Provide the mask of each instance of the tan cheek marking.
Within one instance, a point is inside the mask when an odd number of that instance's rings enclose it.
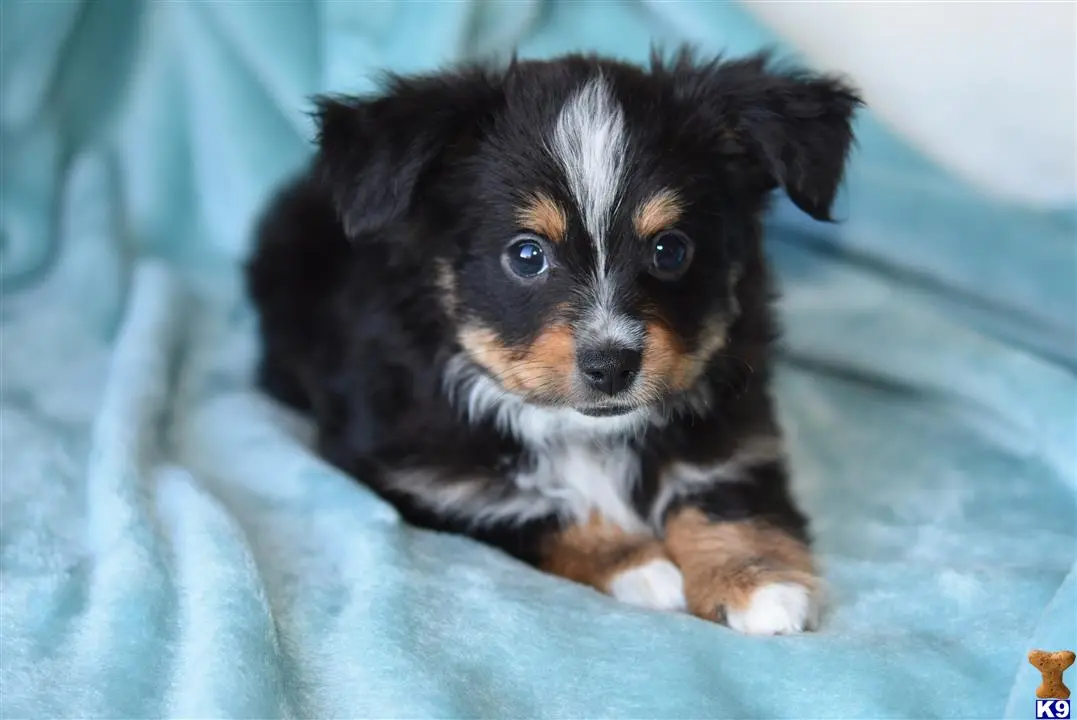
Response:
[[[719,317],[712,317],[705,325],[700,335],[698,348],[691,352],[685,351],[683,342],[667,324],[659,320],[653,320],[647,323],[647,336],[642,364],[645,377],[653,378],[666,389],[672,391],[682,391],[688,389],[699,377],[708,362],[726,343],[725,323]]]
[[[649,237],[660,231],[676,224],[679,220],[683,211],[683,206],[676,192],[666,189],[655,194],[639,206],[634,216],[634,222],[637,233],[642,237]]]
[[[575,341],[571,328],[565,325],[554,325],[542,332],[522,357],[522,362],[527,367],[528,375],[527,387],[530,391],[540,394],[554,393],[564,396],[568,394],[575,367]]]
[[[642,361],[642,369],[645,377],[660,378],[668,385],[672,386],[676,385],[675,379],[680,365],[683,361],[683,346],[675,332],[664,323],[657,321],[649,321],[646,327],[646,337]]]
[[[758,521],[714,522],[697,509],[688,508],[672,516],[666,523],[666,548],[684,575],[685,593],[689,611],[697,616],[721,621],[726,610],[742,610],[746,608],[754,591],[766,585],[784,582],[798,583],[810,589],[817,589],[819,585],[810,550],[805,544],[783,532]]]
[[[546,194],[540,192],[532,195],[524,206],[517,209],[516,219],[520,226],[550,240],[555,243],[559,243],[564,240],[567,227],[567,217],[563,208],[555,201]]]
[[[507,388],[511,390],[519,390],[523,388],[518,385],[512,353],[499,339],[493,331],[482,327],[470,326],[462,329],[459,333],[458,338],[460,343],[472,360],[489,371]]]
[[[521,348],[511,348],[504,345],[493,331],[479,326],[466,327],[458,334],[459,341],[472,360],[487,369],[508,390],[539,399],[561,399],[568,395],[575,366],[575,342],[571,329],[566,325],[557,323],[544,330],[531,345]]]
[[[661,542],[648,535],[629,534],[618,527],[604,522],[595,514],[588,522],[569,527],[550,537],[544,549],[541,567],[544,571],[593,587],[603,592],[610,592],[610,582],[623,572],[657,559],[669,559]]]

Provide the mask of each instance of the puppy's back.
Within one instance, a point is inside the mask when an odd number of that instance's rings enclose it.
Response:
[[[263,345],[258,381],[264,389],[279,400],[300,409],[310,409],[311,402],[302,382],[303,368],[315,364],[318,353],[327,351],[326,344],[332,342],[330,315],[332,296],[343,281],[351,251],[330,200],[307,173],[281,189],[268,205],[256,228],[253,252],[246,268],[248,290],[258,315]]]

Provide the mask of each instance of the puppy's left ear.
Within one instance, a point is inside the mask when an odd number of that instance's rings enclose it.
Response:
[[[780,185],[798,207],[816,220],[829,220],[831,207],[842,179],[847,157],[853,141],[852,118],[862,103],[855,90],[840,79],[796,70],[775,70],[767,53],[731,62],[720,58],[700,64],[689,49],[682,51],[670,65],[655,60],[656,71],[672,78],[678,100],[688,103],[694,113],[702,113],[711,133],[717,134],[716,143],[727,162],[738,164],[746,160],[751,168],[762,171],[771,187]]]
[[[744,68],[749,76],[758,71],[756,81],[741,88],[730,97],[736,134],[763,164],[774,182],[782,187],[796,206],[816,220],[829,221],[831,208],[842,180],[848,155],[853,142],[852,119],[862,102],[854,89],[839,79],[802,72],[772,72],[764,69],[765,60],[760,59],[754,67],[749,64]]]

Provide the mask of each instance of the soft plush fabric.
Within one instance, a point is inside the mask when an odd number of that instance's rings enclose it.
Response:
[[[528,56],[586,47],[643,60],[652,41],[694,40],[708,49],[744,53],[774,40],[729,3],[419,2],[5,2],[0,3],[3,306],[0,312],[2,498],[0,536],[0,713],[5,717],[634,717],[1031,717],[1037,676],[1025,653],[1077,647],[1077,268],[1074,213],[1048,215],[990,204],[911,153],[867,115],[836,226],[819,226],[780,204],[772,217],[770,247],[786,293],[781,306],[787,334],[777,391],[796,471],[795,492],[814,518],[832,604],[821,633],[797,637],[747,638],[693,618],[632,610],[583,587],[541,575],[468,540],[415,530],[362,486],[323,464],[309,450],[310,428],[251,390],[254,327],[236,275],[253,217],[271,188],[306,158],[310,93],[367,88],[375,69],[416,70],[517,45]]]

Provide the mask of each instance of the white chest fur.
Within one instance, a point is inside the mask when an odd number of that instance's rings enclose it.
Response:
[[[647,522],[635,512],[631,498],[640,476],[639,457],[622,440],[661,420],[646,410],[610,418],[587,417],[572,410],[538,407],[505,392],[486,376],[476,372],[467,360],[460,356],[449,362],[446,375],[446,388],[451,399],[472,422],[490,418],[502,431],[513,434],[526,448],[535,461],[513,479],[525,495],[549,498],[559,514],[584,523],[594,514],[631,532],[648,532]]]
[[[644,520],[636,513],[631,500],[634,487],[639,480],[640,468],[637,454],[627,447],[616,445],[609,447],[585,440],[581,442],[568,441],[544,444],[532,449],[535,460],[533,468],[515,477],[520,489],[533,490],[554,501],[562,515],[584,523],[594,514],[630,532],[647,532],[648,528]]]

